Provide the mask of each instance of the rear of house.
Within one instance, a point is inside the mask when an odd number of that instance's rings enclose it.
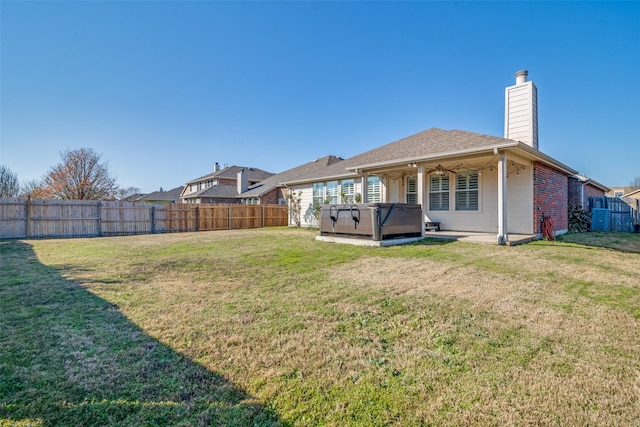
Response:
[[[580,201],[592,194],[600,194],[608,189],[600,184],[578,175],[576,171],[538,150],[537,109],[537,89],[524,72],[517,72],[515,85],[505,89],[505,138],[458,130],[430,129],[333,164],[314,174],[282,183],[291,191],[302,194],[303,225],[318,226],[315,213],[321,204],[352,203],[359,200],[366,203],[408,203],[421,205],[425,222],[439,223],[441,230],[496,233],[498,243],[507,243],[509,234],[541,235],[542,216],[553,218],[557,234],[568,230],[568,206],[571,199]]]

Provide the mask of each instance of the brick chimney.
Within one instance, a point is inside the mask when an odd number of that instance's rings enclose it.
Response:
[[[524,70],[515,73],[516,84],[505,89],[505,119],[504,138],[520,141],[538,150],[538,122],[537,99],[537,88],[533,82],[528,80],[528,71]]]

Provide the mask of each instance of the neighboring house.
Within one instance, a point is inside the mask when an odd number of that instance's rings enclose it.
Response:
[[[282,183],[287,181],[303,179],[309,176],[314,176],[325,171],[327,167],[342,161],[344,159],[330,155],[304,164],[272,176],[257,184],[248,188],[249,189],[238,196],[243,204],[286,204],[288,193],[288,189]]]
[[[145,196],[147,194],[141,193],[135,193],[121,199],[120,200],[120,201],[129,202],[136,202],[141,198]]]
[[[638,189],[636,187],[628,186],[617,186],[615,187],[611,187],[611,188],[605,195],[608,197],[622,197]]]
[[[240,166],[231,166],[220,169],[219,163],[215,163],[213,173],[201,177],[187,182],[180,196],[183,203],[240,203],[238,196],[252,186],[257,184],[274,175],[274,174],[260,169]]]
[[[622,195],[621,198],[628,199],[633,199],[635,200],[640,199],[640,188],[639,188]]]
[[[185,187],[181,186],[167,191],[162,190],[150,193],[137,199],[136,202],[141,202],[159,204],[169,204],[180,203],[180,195]]]
[[[541,220],[543,215],[553,218],[557,235],[568,230],[568,204],[571,199],[582,201],[585,194],[603,193],[609,189],[585,177],[578,177],[577,171],[538,150],[537,89],[533,82],[527,80],[527,71],[516,72],[516,84],[505,89],[505,138],[458,130],[430,129],[341,161],[335,162],[324,168],[291,179],[273,178],[276,182],[294,192],[302,191],[302,209],[313,210],[314,206],[325,202],[340,203],[342,198],[355,199],[358,194],[364,202],[380,202],[421,204],[425,221],[439,222],[442,230],[495,233],[499,244],[507,243],[509,234],[541,235]],[[304,215],[303,225],[316,225],[312,215]],[[584,187],[576,193],[577,185]]]

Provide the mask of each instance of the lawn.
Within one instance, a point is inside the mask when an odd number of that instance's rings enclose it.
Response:
[[[557,242],[541,241],[514,247],[428,240],[400,247],[369,248],[318,242],[310,229],[267,229],[64,240],[0,241],[0,426],[209,425],[234,426],[358,426],[558,425],[639,426],[640,410],[640,234],[594,233],[564,236]]]

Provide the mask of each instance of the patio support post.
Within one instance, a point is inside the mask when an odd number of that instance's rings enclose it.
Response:
[[[497,243],[500,245],[504,245],[508,243],[507,220],[507,161],[505,152],[499,152],[498,169],[498,228]]]
[[[368,173],[364,172],[362,174],[362,203],[367,203],[368,201]]]
[[[424,223],[426,217],[425,206],[424,188],[425,190],[424,179],[424,168],[422,164],[417,167],[417,198],[421,206],[421,216],[423,225],[421,228],[421,233],[422,237],[426,237],[426,231]]]

